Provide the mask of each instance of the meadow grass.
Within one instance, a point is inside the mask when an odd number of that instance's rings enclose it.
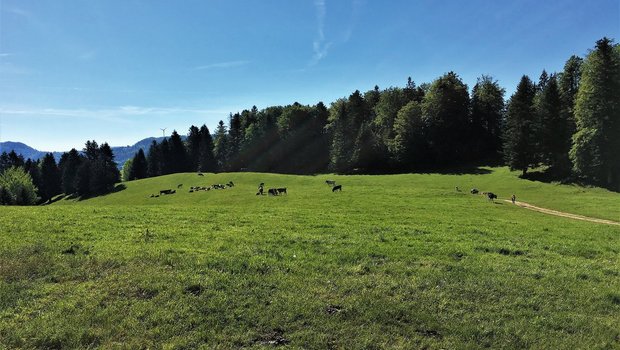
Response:
[[[249,173],[211,174],[178,174],[124,183],[127,189],[109,195],[85,200],[61,200],[47,207],[0,207],[0,348],[256,348],[271,347],[324,349],[447,348],[620,348],[620,227],[554,217],[465,193],[471,187],[494,192],[506,199],[514,192],[520,200],[543,207],[620,221],[620,194],[599,189],[540,183],[519,179],[505,168],[481,168],[482,174],[439,175],[421,174],[374,176],[301,176]],[[254,195],[260,181],[268,187],[287,187],[290,194],[276,197]],[[189,193],[189,186],[205,185],[235,181],[234,189]],[[149,198],[160,190],[182,185],[175,195]],[[325,179],[343,184],[343,193],[332,193]]]

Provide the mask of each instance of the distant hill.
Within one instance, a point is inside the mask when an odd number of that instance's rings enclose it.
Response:
[[[116,162],[120,170],[126,161],[134,156],[136,152],[138,152],[141,147],[147,155],[151,143],[155,139],[159,144],[163,139],[163,137],[150,137],[139,141],[133,145],[115,147],[111,147],[114,153]],[[29,159],[37,160],[41,158],[49,152],[37,150],[21,142],[16,142],[9,141],[5,142],[0,142],[0,153],[14,151],[18,154],[22,155],[25,159],[31,158]],[[63,152],[52,152],[56,160],[58,162]],[[185,140],[185,136],[181,137]]]

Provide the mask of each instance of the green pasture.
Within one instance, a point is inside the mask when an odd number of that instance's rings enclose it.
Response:
[[[502,201],[514,193],[520,201],[572,213],[620,221],[620,194],[600,189],[525,181],[505,168],[481,168],[452,175],[418,174],[372,176],[317,175],[303,176],[252,173],[178,174],[128,182],[116,193],[86,200],[62,199],[51,205],[36,207],[0,207],[0,348],[106,348],[227,349],[231,348],[334,349],[489,348],[620,349],[620,227],[579,221],[530,211]],[[255,196],[260,181],[269,187],[288,187],[288,196]],[[235,188],[189,193],[189,186],[204,186],[234,181]],[[495,203],[467,191],[473,187],[500,195]],[[342,193],[332,193],[326,178],[343,185]],[[150,198],[164,188],[177,190],[176,194]]]

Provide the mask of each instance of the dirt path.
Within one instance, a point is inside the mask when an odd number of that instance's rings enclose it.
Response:
[[[521,207],[543,213],[558,216],[580,220],[592,222],[612,225],[616,225],[620,226],[620,222],[609,220],[595,218],[574,214],[563,212],[558,211],[550,209],[538,207],[527,203],[523,202],[516,201],[515,204]],[[511,200],[503,200],[506,202],[511,202]]]

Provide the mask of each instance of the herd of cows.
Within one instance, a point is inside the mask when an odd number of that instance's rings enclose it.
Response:
[[[188,193],[192,193],[200,191],[207,191],[224,189],[231,188],[235,186],[232,180],[225,184],[214,184],[210,186],[191,186]],[[256,195],[263,195],[276,196],[288,194],[286,187],[270,188],[265,192],[265,188],[264,190],[265,183],[260,183]],[[171,195],[176,193],[175,189],[164,189],[159,191],[159,194],[151,194],[149,198],[157,198],[164,195]],[[342,191],[342,185],[337,185],[334,180],[325,180],[326,184],[332,187],[332,192],[338,192]],[[177,189],[181,189],[183,186],[183,184],[178,184]],[[202,173],[198,173],[199,176],[204,176]]]
[[[288,195],[287,187],[279,187],[269,188],[265,192],[265,183],[260,183],[256,195],[258,196],[266,195],[273,196]],[[190,187],[189,192],[190,193],[201,191],[221,190],[234,187],[236,185],[230,180],[227,184],[214,184],[210,186],[194,186]],[[336,184],[336,180],[326,180],[325,183],[332,188],[332,192],[338,192],[342,191],[342,185]],[[171,189],[159,190],[159,194],[151,194],[150,197],[155,198],[165,195],[175,194],[177,190]],[[488,200],[493,201],[499,197],[492,192],[482,192],[481,194],[487,197]],[[480,194],[480,191],[476,188],[472,188],[470,191],[471,194]],[[511,199],[514,205],[516,198],[514,193],[511,197]],[[454,189],[458,192],[462,192],[457,185]],[[182,184],[177,185],[177,189],[181,189],[184,185]],[[205,176],[201,173],[198,173],[199,176]]]

